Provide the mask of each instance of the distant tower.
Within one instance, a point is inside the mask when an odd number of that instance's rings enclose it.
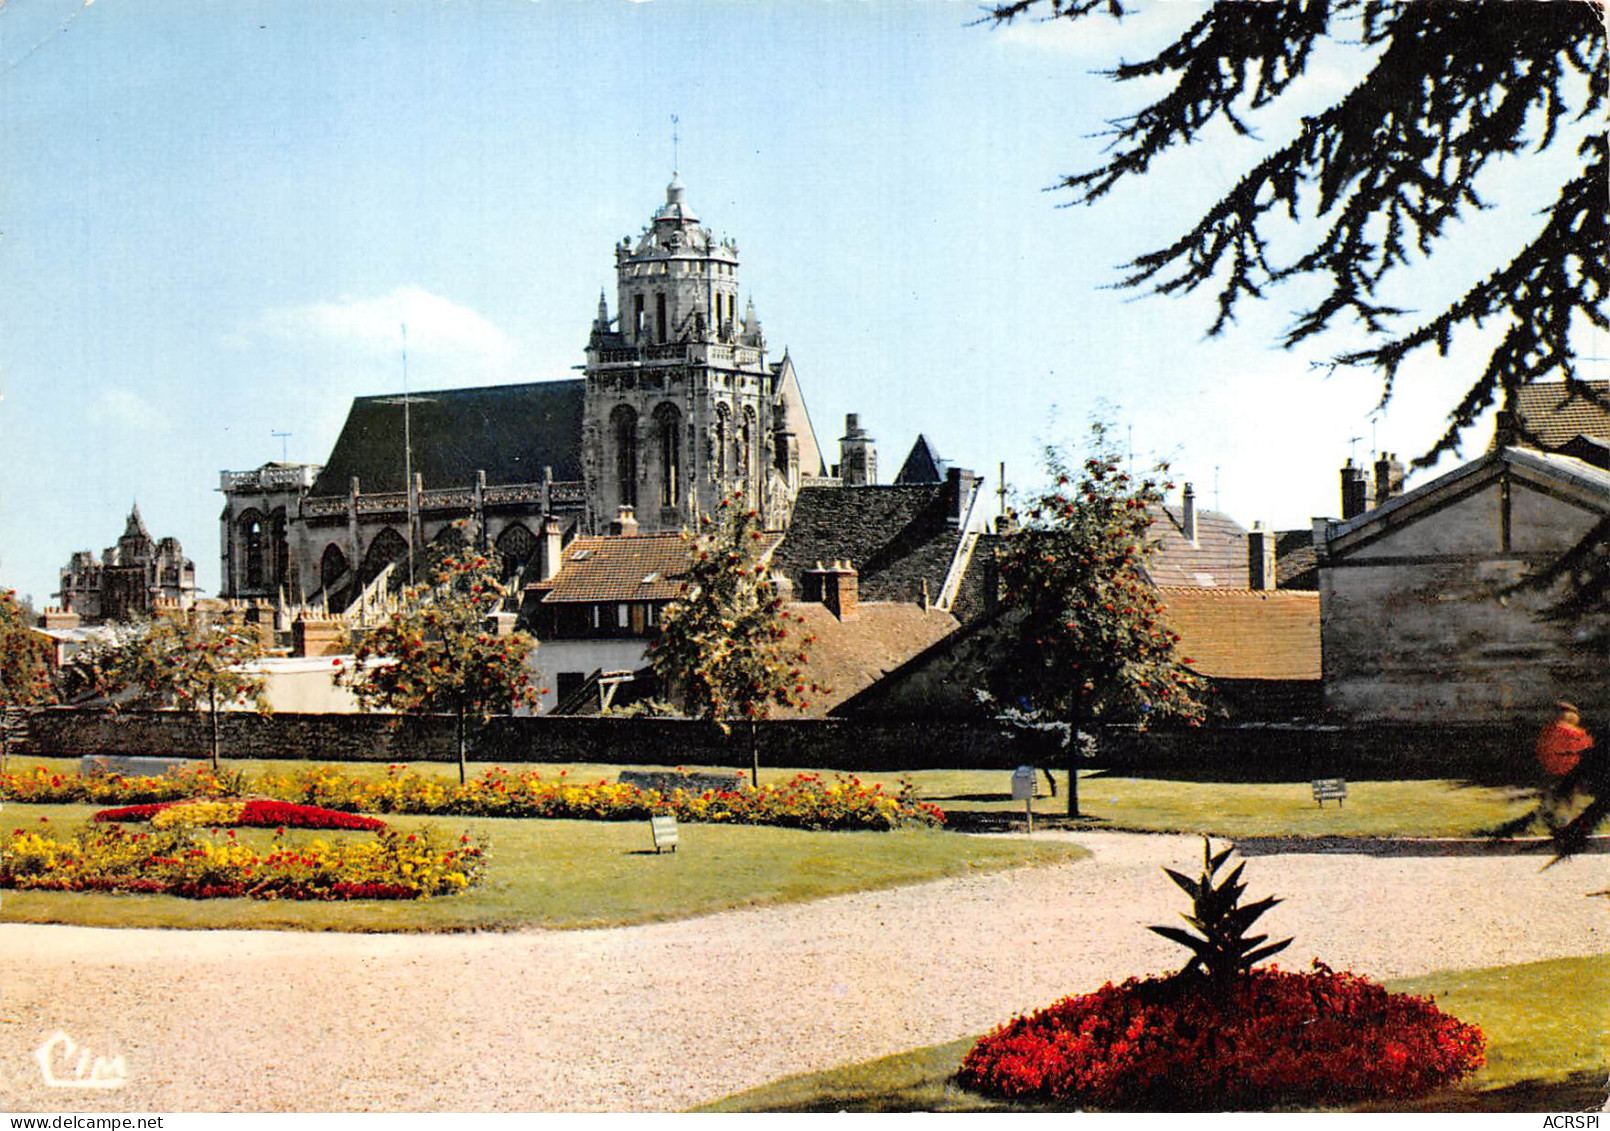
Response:
[[[846,433],[840,440],[840,461],[839,476],[845,487],[874,485],[877,479],[875,439],[859,425],[858,413],[846,414]]]
[[[711,514],[725,493],[740,489],[773,527],[786,523],[799,472],[790,473],[789,452],[798,449],[788,404],[799,392],[767,364],[765,340],[751,300],[739,314],[738,249],[730,239],[717,240],[686,204],[682,182],[674,174],[663,203],[638,239],[625,238],[616,248],[617,303],[614,317],[602,293],[586,351],[583,456],[589,526],[602,531],[624,505],[632,507],[642,532],[680,529],[698,513]]]

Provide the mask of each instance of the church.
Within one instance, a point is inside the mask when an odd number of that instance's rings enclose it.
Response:
[[[325,465],[278,463],[221,475],[221,597],[263,599],[338,612],[351,608],[364,591],[405,581],[428,544],[469,522],[501,556],[511,580],[531,560],[543,535],[556,525],[565,541],[577,534],[678,531],[715,510],[724,496],[741,490],[775,531],[786,529],[801,488],[868,485],[877,479],[872,439],[851,419],[836,466],[826,464],[790,356],[771,362],[754,304],[740,301],[738,247],[700,224],[676,175],[642,233],[615,246],[615,308],[602,293],[586,344],[583,378],[356,398]]]

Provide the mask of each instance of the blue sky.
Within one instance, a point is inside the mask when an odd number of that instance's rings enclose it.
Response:
[[[325,459],[352,397],[401,388],[398,323],[407,320],[412,389],[572,377],[619,238],[641,230],[672,171],[671,114],[680,118],[680,173],[704,222],[739,242],[743,288],[753,297],[775,356],[791,350],[820,439],[831,449],[852,410],[877,438],[886,480],[920,431],[950,460],[1028,485],[1045,439],[1077,436],[1100,405],[1141,454],[1166,454],[1204,498],[1239,519],[1292,527],[1337,510],[1337,467],[1376,444],[1412,456],[1430,445],[1484,355],[1475,341],[1413,371],[1385,416],[1370,419],[1380,390],[1366,373],[1319,378],[1309,364],[1358,341],[1345,331],[1291,354],[1272,346],[1300,292],[1251,308],[1223,339],[1204,340],[1212,298],[1145,299],[1109,289],[1121,262],[1173,236],[1231,184],[1261,145],[1286,137],[1299,106],[1266,123],[1262,142],[1218,136],[1162,162],[1145,182],[1093,208],[1067,208],[1048,184],[1095,161],[1102,122],[1136,107],[1147,91],[1118,89],[1091,70],[1155,45],[1198,11],[1194,4],[1155,4],[1124,25],[975,27],[978,5],[945,0],[475,1],[9,0],[0,14],[0,580],[45,604],[70,553],[112,544],[136,498],[154,535],[179,537],[209,593],[218,585],[218,472],[280,459]],[[1455,232],[1434,273],[1404,281],[1406,305],[1425,309],[1474,282],[1493,250],[1519,248],[1555,183],[1527,156],[1498,171],[1489,196],[1500,206]],[[1367,60],[1340,48],[1319,60],[1310,108],[1356,82]]]

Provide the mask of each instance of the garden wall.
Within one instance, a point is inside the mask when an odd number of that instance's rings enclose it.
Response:
[[[1284,726],[1249,725],[1170,732],[1105,727],[1094,764],[1112,771],[1245,779],[1302,780],[1317,777],[1389,777],[1495,776],[1530,780],[1532,735],[1525,729]],[[824,770],[883,771],[930,768],[1008,768],[1024,762],[1062,766],[1063,752],[986,721],[845,720],[776,720],[760,726],[761,764]],[[607,763],[645,766],[748,765],[748,748],[740,727],[729,740],[710,724],[674,719],[574,717],[494,718],[472,760],[485,763]],[[454,732],[451,718],[388,715],[225,712],[220,718],[221,752],[225,759],[290,759],[389,762],[454,760]],[[53,708],[32,714],[28,752],[45,756],[104,754],[207,756],[209,731],[207,716],[169,712],[105,711]]]

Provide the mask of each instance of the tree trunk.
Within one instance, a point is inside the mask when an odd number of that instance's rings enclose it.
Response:
[[[752,718],[748,724],[749,728],[751,772],[751,783],[753,788],[758,789],[759,785],[758,778],[759,767],[758,746],[758,724]]]
[[[1070,722],[1070,727],[1067,756],[1068,766],[1067,814],[1069,818],[1077,818],[1081,816],[1079,804],[1078,774],[1082,751],[1080,717],[1076,715]]]
[[[458,767],[461,785],[465,784],[467,776],[466,757],[466,734],[465,711],[464,706],[460,704],[457,711],[456,730]]]
[[[219,724],[216,697],[216,688],[209,687],[209,710],[211,737],[211,745],[210,750],[212,771],[216,774],[219,769]]]

